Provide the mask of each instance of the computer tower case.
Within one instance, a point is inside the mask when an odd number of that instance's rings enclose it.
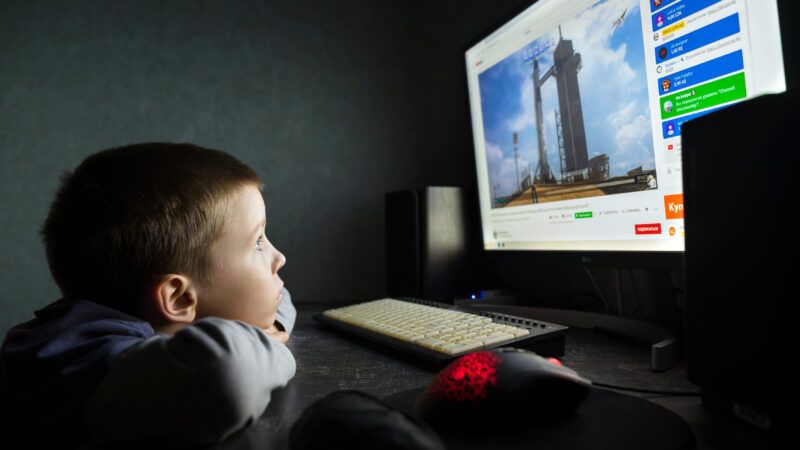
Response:
[[[456,187],[437,187],[414,190],[406,190],[387,193],[385,198],[386,238],[386,266],[387,294],[393,296],[403,296],[450,302],[455,298],[466,295],[479,285],[475,275],[479,246],[477,201],[472,190]]]
[[[794,217],[800,195],[800,146],[798,142],[797,110],[800,105],[800,96],[795,92],[762,96],[687,122],[682,128],[682,153],[685,213],[685,263],[687,314],[687,367],[689,380],[701,386],[704,406],[733,415],[765,430],[781,440],[799,440],[796,430],[800,405],[800,378],[789,368],[797,357],[798,265],[794,259],[800,252],[800,227]]]

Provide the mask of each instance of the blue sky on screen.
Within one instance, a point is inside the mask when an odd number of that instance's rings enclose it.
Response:
[[[589,159],[602,153],[609,156],[611,176],[623,175],[632,169],[641,166],[646,170],[655,168],[649,106],[647,92],[641,22],[638,0],[604,0],[595,4],[561,26],[563,38],[572,40],[575,51],[581,54],[583,67],[578,75],[585,124]],[[513,137],[513,131],[519,132],[520,171],[530,163],[534,171],[538,161],[538,150],[532,77],[533,61],[525,56],[535,48],[549,45],[549,50],[539,53],[540,77],[553,65],[552,51],[558,41],[558,27],[491,67],[479,75],[479,81],[490,183],[495,196],[511,195],[516,184]],[[559,108],[554,77],[542,86],[544,129],[548,161],[557,178],[560,170],[554,111]],[[615,29],[613,24],[627,7],[624,22]]]

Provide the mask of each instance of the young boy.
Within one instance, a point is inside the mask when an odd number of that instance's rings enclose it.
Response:
[[[260,178],[248,167],[228,154],[187,144],[150,143],[109,149],[90,156],[64,178],[42,229],[50,270],[64,297],[36,312],[36,318],[8,332],[2,347],[5,387],[3,407],[17,436],[29,447],[56,442],[60,448],[84,443],[155,442],[185,446],[218,442],[260,416],[268,405],[271,390],[285,385],[295,372],[295,360],[285,345],[297,314],[277,272],[287,260],[265,237],[266,218]]]

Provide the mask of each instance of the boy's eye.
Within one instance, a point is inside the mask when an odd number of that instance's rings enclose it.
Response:
[[[259,237],[256,242],[255,250],[258,251],[263,251],[263,247],[264,241],[263,237]]]

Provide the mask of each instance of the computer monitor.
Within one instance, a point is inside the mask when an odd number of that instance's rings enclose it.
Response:
[[[484,248],[491,252],[518,251],[535,254],[538,262],[559,259],[569,263],[642,268],[680,268],[684,246],[683,197],[681,170],[681,127],[685,122],[760,94],[786,90],[777,0],[539,0],[467,49],[465,55]]]

